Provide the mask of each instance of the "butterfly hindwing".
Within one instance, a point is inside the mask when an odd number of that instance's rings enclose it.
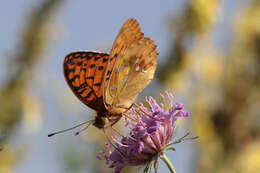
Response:
[[[107,64],[109,55],[104,53],[100,53],[83,51],[75,52],[69,54],[65,57],[63,67],[64,71],[64,75],[68,84],[76,96],[85,104],[93,109],[97,110],[103,106],[103,98],[102,100],[103,93],[102,86],[103,78]]]

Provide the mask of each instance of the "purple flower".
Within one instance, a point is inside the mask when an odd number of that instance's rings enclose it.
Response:
[[[122,137],[121,140],[116,137],[112,137],[112,140],[114,148],[113,152],[110,151],[108,154],[102,153],[106,160],[110,168],[114,168],[116,173],[120,173],[124,167],[129,166],[135,166],[147,164],[145,171],[146,172],[151,169],[152,165],[154,165],[156,172],[158,165],[158,157],[165,161],[164,159],[169,160],[164,156],[164,151],[170,149],[175,150],[171,145],[189,139],[195,139],[193,138],[187,138],[186,139],[187,135],[180,139],[174,142],[170,141],[173,135],[174,129],[174,122],[180,117],[188,117],[188,112],[183,109],[183,104],[174,104],[172,94],[166,92],[166,96],[162,95],[161,96],[164,102],[159,104],[151,97],[147,97],[145,101],[149,104],[148,108],[142,105],[134,105],[127,113],[126,117],[130,117],[132,119],[126,118],[126,123],[131,129],[130,133],[126,136]],[[169,168],[171,169],[167,163],[166,163]]]

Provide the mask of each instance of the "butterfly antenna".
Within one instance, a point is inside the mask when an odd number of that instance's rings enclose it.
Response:
[[[129,116],[125,113],[122,113],[122,115],[131,120],[137,123],[140,122],[138,120],[134,118]]]
[[[75,126],[67,129],[62,130],[49,134],[48,137],[51,137],[57,134],[63,133],[74,129],[79,127],[85,124],[90,123],[85,127],[87,127],[95,120],[89,120],[91,121],[86,121]]]
[[[193,140],[199,138],[198,136],[191,137],[187,137],[190,135],[190,132],[187,133],[182,137],[178,139],[177,140],[172,142],[169,144],[168,145],[176,144],[186,140]]]
[[[74,134],[75,136],[79,135],[82,131],[86,130],[91,124],[90,122],[89,124],[88,124],[82,129],[78,131]]]

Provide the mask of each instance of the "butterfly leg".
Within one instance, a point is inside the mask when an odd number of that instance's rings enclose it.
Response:
[[[130,104],[132,105],[128,108],[127,107],[127,111],[131,109],[134,105],[136,103],[132,103],[134,104]]]
[[[131,120],[138,123],[139,121],[138,120],[133,118],[129,116],[125,113],[122,113],[122,115]]]
[[[117,123],[120,119],[122,117],[118,118],[110,125],[110,127],[114,127],[112,126]]]
[[[124,135],[119,132],[115,127],[111,126],[112,130],[114,130],[119,136],[124,137]]]

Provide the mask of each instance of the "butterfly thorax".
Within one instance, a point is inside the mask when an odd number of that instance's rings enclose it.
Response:
[[[102,111],[97,112],[97,117],[96,115],[95,120],[93,124],[93,125],[100,129],[102,129],[112,126],[118,121],[119,121],[122,116],[121,114],[114,114],[106,110]]]

